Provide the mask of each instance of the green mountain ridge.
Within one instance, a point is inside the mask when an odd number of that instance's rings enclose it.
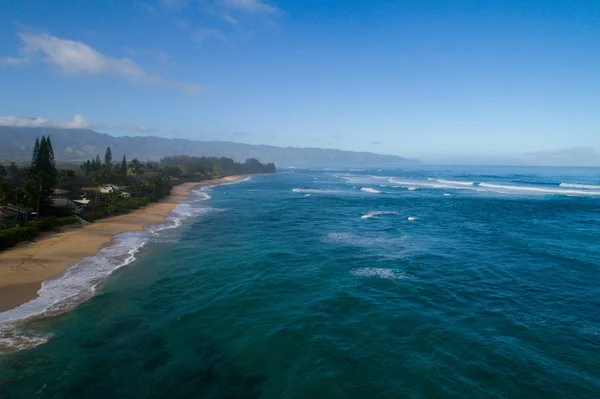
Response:
[[[391,155],[385,155],[367,152],[356,152],[331,149],[287,147],[278,147],[266,145],[254,145],[221,141],[196,141],[184,139],[170,139],[151,136],[141,136],[133,137],[127,136],[117,137],[87,129],[67,129],[61,128],[0,126],[0,162],[29,160],[35,138],[44,135],[51,136],[56,158],[59,162],[73,162],[86,160],[102,154],[110,145],[115,159],[119,159],[125,153],[128,159],[138,158],[142,160],[157,160],[168,155],[177,155],[229,157],[237,161],[242,162],[249,158],[255,158],[263,162],[272,162],[279,166],[394,166],[419,164],[418,160]]]

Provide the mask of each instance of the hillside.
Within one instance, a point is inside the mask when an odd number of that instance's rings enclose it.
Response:
[[[29,160],[35,138],[42,135],[50,135],[57,160],[61,162],[80,161],[104,154],[106,147],[111,146],[114,159],[118,159],[125,153],[129,159],[138,158],[144,160],[156,160],[169,155],[216,156],[230,157],[237,161],[244,161],[249,158],[256,158],[263,162],[272,162],[279,166],[388,166],[418,164],[417,160],[391,155],[384,155],[366,152],[355,152],[330,149],[285,147],[286,148],[263,145],[255,145],[218,141],[205,142],[182,139],[170,139],[155,137],[116,137],[86,129],[34,128],[0,126],[0,162]]]

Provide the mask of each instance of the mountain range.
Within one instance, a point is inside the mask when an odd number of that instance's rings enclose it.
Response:
[[[4,162],[29,160],[36,137],[48,134],[51,138],[56,160],[60,162],[80,162],[98,156],[102,158],[106,148],[110,146],[114,159],[119,160],[124,153],[129,160],[136,158],[143,160],[158,160],[164,156],[173,155],[207,156],[228,157],[241,162],[253,157],[263,162],[274,162],[278,167],[293,166],[301,167],[308,166],[356,166],[369,167],[410,165],[419,164],[418,160],[391,155],[385,155],[367,152],[356,152],[331,149],[287,147],[278,147],[266,145],[257,145],[220,141],[198,141],[183,139],[170,139],[151,136],[131,137],[127,136],[117,137],[87,129],[69,129],[61,128],[0,126],[0,161]]]

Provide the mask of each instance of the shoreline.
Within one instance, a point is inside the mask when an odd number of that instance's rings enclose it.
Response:
[[[0,252],[0,313],[10,310],[37,298],[43,282],[59,276],[82,259],[96,254],[104,247],[112,243],[115,235],[127,232],[141,231],[150,226],[160,224],[179,203],[187,199],[191,190],[197,187],[208,186],[237,181],[246,176],[230,176],[225,178],[198,182],[189,182],[174,186],[169,196],[161,200],[126,214],[108,217],[85,226],[77,227],[65,232],[57,232],[20,246]]]

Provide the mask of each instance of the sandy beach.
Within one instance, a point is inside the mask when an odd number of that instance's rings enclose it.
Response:
[[[237,180],[241,177],[231,176],[223,179],[201,182],[185,183],[174,187],[169,197],[128,214],[106,218],[86,226],[76,227],[69,231],[51,234],[29,243],[7,250],[0,252],[0,312],[11,309],[36,298],[42,282],[57,276],[81,259],[95,254],[104,246],[110,243],[115,235],[122,232],[139,231],[149,226],[161,223],[164,219],[176,206],[180,202],[186,199],[191,189],[198,186],[218,184]]]

